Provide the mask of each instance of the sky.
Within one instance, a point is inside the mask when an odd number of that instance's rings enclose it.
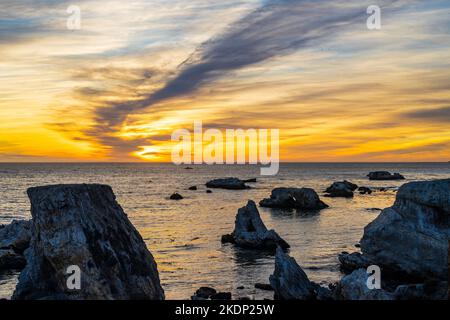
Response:
[[[169,161],[172,148],[171,133],[182,128],[193,130],[193,121],[202,121],[205,128],[230,129],[280,129],[280,161],[316,162],[445,161],[450,161],[450,1],[386,0],[371,1],[243,0],[218,1],[206,0],[102,0],[1,0],[0,8],[0,162],[69,161]],[[381,9],[381,30],[367,29],[368,5],[378,5]],[[76,5],[81,11],[80,29],[68,29],[67,20],[74,16],[66,10]]]

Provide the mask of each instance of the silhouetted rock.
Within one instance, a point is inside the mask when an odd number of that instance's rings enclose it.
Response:
[[[216,289],[209,287],[201,287],[195,292],[195,296],[198,297],[206,299],[208,299],[213,295],[217,293]]]
[[[14,250],[10,249],[0,249],[0,271],[5,270],[20,270],[24,268],[26,264],[26,260],[24,256],[21,254],[16,253]]]
[[[354,196],[353,190],[352,189],[353,187],[347,182],[334,182],[331,186],[326,189],[325,192],[328,193],[324,196],[331,197],[341,197],[350,198]]]
[[[268,230],[264,224],[253,200],[249,200],[246,206],[239,209],[236,217],[235,228],[232,234],[222,236],[222,242],[231,242],[238,246],[242,247],[258,249],[274,249],[279,246],[285,249],[289,248],[289,244],[285,241],[273,230]]]
[[[212,191],[208,189],[207,191],[206,189],[206,193],[210,193],[208,194],[212,193]]]
[[[246,185],[244,181],[237,178],[223,178],[219,179],[215,179],[210,181],[206,183],[206,187],[211,188],[220,188],[225,189],[236,190],[249,189],[250,187]]]
[[[397,271],[415,278],[448,280],[447,260],[448,256],[448,239],[450,239],[450,179],[432,181],[414,182],[403,185],[398,191],[394,205],[390,208],[384,209],[374,221],[365,227],[363,237],[361,241],[361,250],[366,258],[378,265],[390,270]]]
[[[31,236],[31,221],[27,220],[13,220],[11,224],[4,226],[0,229],[0,249],[11,249],[20,254],[26,249],[28,248]]]
[[[370,188],[366,187],[362,186],[364,187],[359,187],[358,190],[360,194],[372,194],[372,190]]]
[[[198,189],[197,186],[192,186],[188,188],[188,189],[192,191],[196,191]]]
[[[170,200],[179,200],[183,199],[183,195],[182,197],[179,193],[175,193],[170,196]]]
[[[116,201],[111,187],[104,185],[59,185],[31,188],[27,192],[31,202],[32,224],[32,235],[29,249],[25,252],[27,264],[21,275],[12,299],[156,299],[164,299],[164,293],[160,283],[156,263],[141,237]],[[67,287],[67,269],[72,266],[78,266],[81,271],[81,290],[72,290]]]
[[[276,188],[272,190],[270,198],[262,199],[259,204],[263,207],[276,208],[294,209],[307,210],[319,210],[329,207],[325,203],[321,201],[317,193],[313,189],[307,188]]]
[[[367,176],[368,176],[370,180],[401,180],[405,179],[405,177],[398,173],[391,174],[390,172],[386,171],[378,171],[374,172],[370,172]]]
[[[230,300],[232,299],[232,295],[231,292],[221,292],[211,295],[210,299],[213,300]]]
[[[306,274],[293,258],[283,252],[282,248],[277,248],[275,260],[275,268],[274,272],[269,278],[271,286],[272,286],[275,292],[275,298],[283,300],[308,300],[315,299],[314,287],[308,278]]]
[[[256,183],[257,181],[257,179],[256,178],[252,178],[250,179],[242,180],[246,183]]]

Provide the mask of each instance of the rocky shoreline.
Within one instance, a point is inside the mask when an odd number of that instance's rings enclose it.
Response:
[[[28,192],[31,204],[32,221],[14,221],[9,225],[0,227],[0,271],[10,269],[22,270],[12,299],[164,299],[164,292],[161,285],[155,260],[115,199],[114,193],[108,185],[61,185],[30,188]],[[289,244],[274,230],[268,230],[261,219],[255,202],[251,200],[237,212],[233,233],[222,236],[222,243],[228,243],[249,250],[272,251],[275,257],[274,272],[267,281],[271,284],[256,284],[259,290],[274,290],[274,299],[329,300],[371,300],[448,299],[448,259],[450,232],[450,179],[406,183],[398,191],[394,205],[383,210],[373,222],[366,226],[360,244],[360,251],[340,253],[338,259],[344,274],[340,282],[322,286],[311,281],[298,263],[288,254]],[[328,207],[311,188],[275,188],[269,198],[260,201],[261,207],[310,211],[319,211]],[[332,196],[350,198],[357,189],[362,195],[370,193],[366,187],[360,187],[348,181],[334,183],[325,191]],[[66,287],[67,267],[72,265],[79,266],[83,274],[83,290],[74,291]],[[248,189],[245,183],[257,180],[219,179],[206,187],[238,190]],[[366,268],[372,265],[380,266],[382,276],[382,289],[371,289],[367,287],[368,274]],[[192,299],[232,299],[231,293],[203,289],[193,294]]]

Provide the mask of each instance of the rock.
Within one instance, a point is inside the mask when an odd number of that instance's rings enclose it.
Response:
[[[396,300],[448,300],[448,282],[444,281],[438,282],[431,281],[423,284],[419,284],[401,285],[396,288],[394,295]]]
[[[331,197],[341,197],[350,198],[354,196],[353,190],[352,189],[348,183],[348,182],[343,181],[345,182],[334,182],[331,186],[327,188],[325,192],[328,194],[324,196]]]
[[[17,253],[23,253],[24,250],[28,248],[31,236],[31,221],[27,220],[13,220],[11,224],[7,225],[0,229],[0,249],[13,249]]]
[[[188,188],[188,190],[195,191],[198,189],[197,186],[192,186]]]
[[[341,252],[343,253],[339,254],[338,259],[340,263],[341,270],[345,273],[350,273],[357,269],[362,268],[366,268],[371,265],[374,264],[364,256],[361,253],[357,252],[351,253],[351,254],[347,252]]]
[[[183,195],[182,197],[179,193],[175,193],[170,196],[170,200],[179,200],[183,199]]]
[[[217,292],[214,288],[208,287],[201,287],[195,292],[195,296],[201,298],[208,299],[213,295],[217,293]]]
[[[358,185],[357,185],[346,180],[343,181],[343,182],[347,187],[349,189],[352,191],[354,191],[358,189]]]
[[[366,269],[357,269],[350,274],[343,277],[337,286],[334,292],[334,298],[337,300],[392,300],[395,298],[393,294],[388,292],[381,289],[369,289],[367,285],[368,276]]]
[[[29,249],[25,252],[27,264],[19,277],[19,281],[12,299],[60,299],[77,300],[150,299],[159,300],[164,299],[164,292],[161,286],[155,261],[138,232],[131,223],[116,200],[111,187],[105,185],[87,184],[78,185],[59,185],[30,188],[27,192],[31,202],[32,226],[32,235]],[[81,271],[81,290],[71,290],[66,287],[68,266],[78,266]]]
[[[235,228],[232,234],[223,236],[221,241],[231,242],[238,246],[247,248],[258,249],[263,249],[274,250],[279,246],[284,249],[289,248],[289,244],[284,240],[273,230],[268,230],[264,224],[253,200],[249,200],[246,206],[239,209],[235,221]]]
[[[370,188],[366,187],[359,187],[358,190],[360,194],[372,194],[372,190]]]
[[[316,300],[325,301],[333,300],[333,294],[331,290],[332,289],[326,288],[316,283],[311,281],[311,283],[314,289],[314,293]]]
[[[0,249],[0,271],[5,270],[20,270],[24,268],[26,264],[26,260],[23,255],[16,253],[14,250],[10,249]]]
[[[329,207],[325,203],[321,201],[317,193],[313,189],[307,188],[276,188],[272,190],[270,198],[262,199],[259,204],[263,207],[276,208],[281,208],[292,209],[292,208],[304,210],[319,210]]]
[[[237,178],[224,178],[220,179],[215,179],[210,181],[206,183],[206,187],[211,188],[220,188],[225,189],[236,190],[249,189],[250,187],[246,185],[244,181]]]
[[[210,299],[213,300],[231,300],[232,298],[232,294],[229,292],[221,292],[211,295]]]
[[[188,170],[193,170],[193,168],[191,167],[186,167],[183,169]]]
[[[268,291],[272,291],[274,290],[272,286],[270,284],[256,283],[255,286],[256,290],[257,289]]]
[[[225,234],[227,235],[222,235],[221,240],[221,242],[225,244],[226,243],[235,243],[234,236],[231,234]]]
[[[403,180],[406,178],[405,177],[398,173],[391,174],[390,172],[386,171],[374,171],[376,172],[371,172],[366,176],[368,176],[370,180]]]
[[[256,183],[257,181],[257,179],[255,178],[250,178],[252,179],[242,180],[246,183]]]
[[[242,290],[246,288],[243,286],[239,286],[235,289],[240,290]]]
[[[212,193],[212,191],[208,189],[207,191],[206,189],[206,193],[210,193],[208,194]]]
[[[277,248],[275,260],[275,269],[273,275],[269,276],[270,283],[275,292],[275,297],[282,300],[310,300],[315,298],[314,287],[308,278],[306,274],[293,258],[283,252],[282,248]]]
[[[450,237],[450,179],[444,180],[427,181],[407,183],[400,188],[394,204],[391,208],[384,209],[374,221],[365,227],[363,237],[361,241],[361,250],[364,256],[379,266],[402,274],[420,281],[432,279],[447,280],[448,276],[447,262],[448,254],[448,241]]]

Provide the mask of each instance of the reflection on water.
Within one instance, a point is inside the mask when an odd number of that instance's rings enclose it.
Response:
[[[104,183],[112,186],[121,205],[139,231],[156,259],[167,298],[172,299],[187,299],[201,286],[212,286],[220,290],[233,292],[234,297],[251,296],[258,298],[271,298],[273,293],[253,288],[255,283],[268,283],[268,279],[274,268],[274,257],[269,254],[240,249],[219,243],[221,235],[232,232],[237,208],[244,206],[249,198],[258,202],[269,194],[274,187],[313,187],[319,194],[334,181],[346,179],[363,186],[391,188],[384,192],[377,191],[370,195],[356,195],[354,199],[322,198],[331,207],[318,213],[276,210],[259,208],[261,215],[268,228],[274,228],[291,246],[290,253],[304,269],[311,279],[320,283],[336,282],[340,277],[336,255],[343,250],[351,251],[362,236],[363,227],[378,215],[379,211],[369,209],[389,207],[395,198],[395,190],[406,181],[369,181],[365,176],[369,171],[388,170],[405,174],[407,181],[450,178],[450,164],[438,164],[283,164],[278,175],[273,177],[259,177],[259,168],[251,166],[196,166],[191,170],[166,164],[0,164],[0,223],[8,223],[13,218],[29,218],[29,204],[25,191],[29,186],[63,183]],[[203,184],[211,178],[234,176],[242,178],[259,178],[250,190],[234,191],[214,189],[209,195]],[[15,284],[15,276],[3,275],[0,279],[0,297],[10,297]],[[178,192],[186,198],[180,201],[171,201],[167,198],[174,192]],[[200,187],[197,191],[186,190],[193,185]]]

